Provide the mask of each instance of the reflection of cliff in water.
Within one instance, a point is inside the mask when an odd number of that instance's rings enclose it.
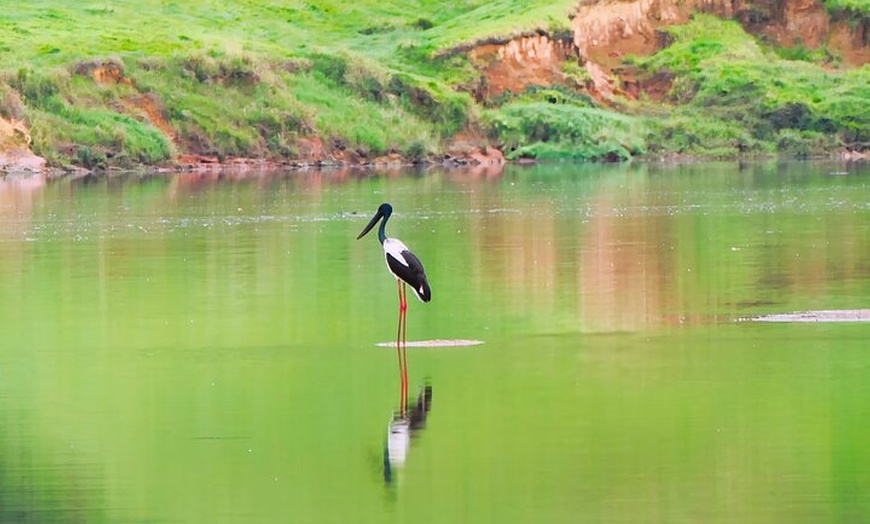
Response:
[[[384,450],[384,478],[387,483],[391,483],[394,479],[394,469],[403,467],[406,462],[412,438],[418,435],[425,427],[428,414],[431,408],[432,398],[432,386],[427,384],[420,391],[414,403],[410,405],[404,413],[398,411],[392,418],[389,425],[387,439]]]
[[[27,263],[27,254],[33,247],[22,241],[32,237],[32,218],[34,205],[38,206],[46,182],[44,177],[38,176],[21,177],[9,176],[0,178],[0,241],[3,242],[3,250],[0,254],[0,266],[7,272],[13,271],[16,275],[22,271],[30,269]]]

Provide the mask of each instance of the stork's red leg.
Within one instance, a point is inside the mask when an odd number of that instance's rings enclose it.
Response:
[[[397,331],[397,339],[396,344],[398,364],[400,375],[400,415],[405,416],[404,395],[405,387],[404,380],[403,367],[402,336],[404,311],[403,290],[403,282],[397,279],[399,302],[399,315]]]
[[[404,281],[401,284],[401,314],[400,318],[401,326],[401,346],[400,344],[401,358],[402,390],[402,396],[403,412],[407,409],[408,405],[409,384],[406,347],[406,336],[407,308],[406,287]]]
[[[408,404],[408,382],[406,346],[406,315],[407,309],[406,290],[405,283],[397,279],[399,298],[399,319],[397,333],[397,353],[400,375],[400,414],[404,417]]]

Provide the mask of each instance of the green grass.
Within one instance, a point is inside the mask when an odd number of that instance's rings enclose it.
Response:
[[[569,30],[568,14],[577,4],[576,0],[557,0],[549,2],[513,0],[497,1],[457,2],[471,8],[450,12],[449,18],[445,17],[443,22],[437,23],[431,34],[430,45],[441,49],[453,47],[468,42],[494,37],[512,36],[537,29],[542,29],[554,33]]]
[[[357,50],[383,62],[392,62],[398,48],[413,46],[441,49],[485,37],[551,27],[564,30],[568,25],[567,13],[575,2],[564,0],[555,2],[510,0],[492,2],[483,0],[454,2],[440,1],[360,0],[352,2],[320,0],[286,2],[250,0],[219,2],[215,0],[124,0],[70,3],[53,0],[35,0],[4,9],[0,19],[5,67],[65,65],[85,57],[104,56],[160,56],[215,51],[231,54],[250,53],[281,57],[300,56],[319,51]]]

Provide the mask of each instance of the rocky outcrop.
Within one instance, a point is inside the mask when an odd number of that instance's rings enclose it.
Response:
[[[21,171],[42,172],[46,166],[46,160],[34,154],[30,148],[31,140],[28,128],[22,120],[0,118],[0,172],[17,172]]]

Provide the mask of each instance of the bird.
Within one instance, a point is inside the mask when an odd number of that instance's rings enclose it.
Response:
[[[383,247],[387,268],[397,281],[399,298],[399,318],[397,334],[397,351],[400,370],[402,401],[400,411],[404,412],[407,407],[408,380],[407,375],[407,361],[405,349],[406,341],[406,318],[407,312],[406,285],[410,286],[417,298],[423,302],[430,302],[432,298],[432,292],[422,263],[401,240],[387,237],[385,232],[386,224],[392,213],[393,209],[389,203],[382,203],[375,214],[358,236],[357,240],[361,239],[368,233],[380,222],[378,230],[378,238]]]

